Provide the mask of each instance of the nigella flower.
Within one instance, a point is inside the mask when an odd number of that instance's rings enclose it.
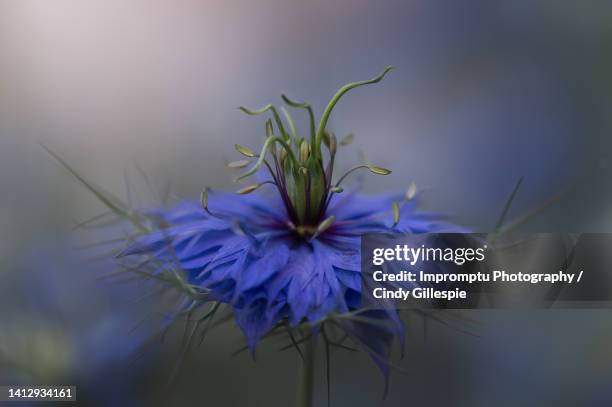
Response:
[[[258,110],[240,109],[249,115],[272,114],[266,125],[265,141],[259,153],[240,145],[234,146],[246,159],[229,163],[230,168],[250,167],[239,179],[245,179],[260,173],[258,181],[239,190],[237,194],[204,190],[198,202],[184,202],[169,210],[157,209],[141,212],[129,211],[94,190],[117,213],[132,220],[139,233],[118,256],[132,262],[131,268],[150,266],[152,275],[163,275],[185,291],[189,310],[209,302],[215,304],[205,317],[213,316],[218,304],[225,304],[232,308],[236,322],[246,337],[249,348],[253,351],[260,340],[280,327],[286,328],[294,346],[302,353],[300,344],[320,333],[328,342],[341,347],[347,336],[364,349],[386,374],[393,338],[403,339],[404,327],[395,309],[363,309],[362,304],[360,254],[360,238],[363,234],[384,232],[405,233],[447,232],[461,230],[437,214],[418,212],[417,207],[417,190],[413,183],[406,192],[369,196],[342,186],[347,176],[358,170],[367,170],[376,175],[388,175],[392,171],[367,163],[355,166],[340,176],[336,176],[335,159],[340,147],[349,143],[350,137],[339,142],[326,128],[332,109],[345,93],[357,87],[380,82],[392,67],[373,79],[349,84],[341,88],[331,100],[317,126],[311,105],[294,101],[283,95],[282,99],[289,107],[304,110],[311,126],[305,136],[297,132],[290,114],[283,107],[284,121],[273,104]],[[330,339],[332,330],[343,332],[340,340]]]

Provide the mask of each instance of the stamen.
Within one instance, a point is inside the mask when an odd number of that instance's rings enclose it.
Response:
[[[372,173],[379,175],[388,175],[392,172],[390,170],[380,167],[368,165],[358,165],[349,169],[346,173],[342,175],[335,185],[336,187],[340,186],[340,185],[345,178],[353,172],[359,169],[365,168],[369,169]]]
[[[354,136],[352,133],[347,135],[340,141],[340,145],[342,146],[346,146],[350,145],[353,141],[354,140]]]
[[[379,175],[389,175],[391,172],[392,171],[381,167],[375,166],[368,166],[368,169],[372,172]]]
[[[235,169],[236,168],[243,168],[247,166],[250,162],[249,160],[236,160],[238,161],[234,161],[227,163],[227,167]]]
[[[208,210],[208,188],[205,188],[201,193],[200,198],[200,202],[203,209]]]
[[[341,184],[348,175],[360,168],[366,168],[371,172],[378,175],[388,175],[392,171],[366,163],[352,168],[342,175],[336,184],[332,185],[336,153],[339,145],[349,145],[353,139],[353,134],[347,135],[339,142],[333,133],[326,131],[326,125],[335,106],[345,93],[357,87],[380,82],[393,67],[387,67],[380,75],[369,80],[350,83],[339,89],[328,104],[317,127],[315,123],[315,116],[309,103],[295,101],[283,94],[281,98],[287,106],[306,110],[309,116],[310,128],[310,141],[300,137],[292,116],[282,105],[283,121],[274,105],[269,104],[258,110],[253,110],[243,107],[238,108],[248,115],[260,115],[270,110],[273,117],[268,119],[265,124],[266,139],[259,154],[245,147],[238,145],[234,146],[239,152],[249,158],[258,157],[254,164],[243,174],[238,177],[237,181],[253,175],[265,164],[273,180],[247,186],[239,190],[238,194],[247,194],[253,192],[266,183],[275,184],[286,207],[287,213],[299,236],[317,236],[330,226],[334,219],[330,217],[319,223],[319,227],[313,227],[320,219],[324,218],[333,194],[343,192]],[[232,168],[241,168],[247,165],[248,160],[241,160],[227,164]],[[320,142],[324,142],[329,152],[329,160],[325,164]],[[273,166],[265,159],[269,153],[274,161]],[[274,121],[281,135],[275,136]],[[289,125],[290,135],[284,128],[285,123]]]
[[[396,227],[400,220],[400,207],[398,203],[397,202],[393,202],[392,206],[393,212],[393,222],[394,220],[392,227]]]
[[[259,183],[250,185],[243,188],[237,191],[236,193],[242,195],[251,193],[258,189],[262,186],[266,184],[270,184],[277,185],[276,182],[272,181],[267,181]]]
[[[335,216],[331,215],[333,216],[331,216],[327,218],[318,225],[316,230],[315,232],[310,239],[311,241],[315,239],[321,234],[331,227],[331,226],[335,220]]]
[[[255,157],[258,155],[255,152],[248,148],[240,145],[239,144],[235,144],[235,149],[240,153],[245,156],[250,158]]]
[[[413,180],[409,186],[405,194],[405,198],[407,202],[408,201],[413,200],[416,195],[417,191],[417,187],[415,182]]]
[[[209,197],[208,199],[209,188],[207,187],[201,192],[200,199],[200,203],[203,209],[212,217],[219,219],[224,219],[224,217],[213,213],[209,210],[208,205]]]

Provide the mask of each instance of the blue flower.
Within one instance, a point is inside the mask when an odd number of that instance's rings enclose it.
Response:
[[[336,217],[334,223],[314,239],[305,239],[296,233],[284,209],[277,200],[261,195],[240,196],[224,193],[214,194],[209,208],[216,216],[209,215],[197,202],[186,202],[167,212],[160,214],[169,227],[143,237],[123,252],[122,256],[154,253],[156,258],[166,262],[178,261],[182,269],[187,272],[190,283],[210,290],[211,299],[234,305],[237,320],[252,346],[279,321],[286,317],[293,327],[305,319],[314,323],[332,312],[345,313],[359,308],[361,287],[360,266],[360,235],[367,233],[393,232],[416,233],[459,230],[437,214],[421,213],[416,210],[416,200],[409,201],[402,209],[399,221],[393,228],[392,203],[401,199],[401,194],[373,197],[351,192],[334,197],[326,214]]]
[[[199,202],[185,202],[169,210],[159,209],[143,212],[129,210],[85,183],[116,214],[133,222],[138,234],[118,256],[130,262],[130,270],[145,264],[153,269],[152,275],[164,275],[164,279],[187,292],[185,308],[192,310],[198,303],[228,304],[233,309],[235,320],[242,330],[252,351],[263,337],[280,326],[292,329],[305,324],[312,334],[325,333],[325,325],[334,325],[365,349],[385,373],[394,337],[403,342],[404,327],[395,309],[365,309],[362,304],[360,238],[363,234],[387,232],[402,233],[451,232],[463,230],[445,221],[440,214],[419,212],[417,208],[418,194],[413,183],[407,192],[367,196],[355,190],[344,190],[343,181],[356,170],[367,170],[376,175],[389,175],[391,171],[366,162],[351,168],[338,178],[334,175],[336,155],[340,148],[350,143],[352,136],[339,141],[326,127],[333,108],[345,93],[360,86],[380,82],[389,71],[390,67],[373,79],[348,84],[340,89],[326,107],[318,124],[309,104],[293,101],[283,94],[282,99],[289,107],[307,112],[310,126],[306,136],[300,136],[288,111],[283,108],[284,122],[273,104],[258,110],[239,108],[249,115],[272,114],[265,127],[267,137],[259,153],[238,144],[235,149],[246,158],[229,164],[233,168],[250,167],[238,180],[260,175],[258,181],[239,190],[238,194],[204,191]],[[274,193],[262,192],[272,186]],[[84,182],[82,178],[68,167],[75,176]]]
[[[416,198],[404,203],[399,219],[393,220],[392,204],[402,200],[402,194],[390,194],[379,196],[367,196],[353,191],[333,196],[325,215],[334,217],[335,221],[315,238],[306,239],[297,232],[280,200],[264,194],[242,196],[225,193],[212,194],[207,212],[198,202],[186,202],[170,210],[157,213],[168,226],[162,230],[146,235],[127,248],[121,255],[126,256],[152,254],[163,262],[178,262],[187,273],[189,284],[209,290],[209,299],[229,304],[233,307],[236,321],[246,336],[249,346],[254,349],[258,341],[278,323],[286,319],[292,327],[306,321],[315,324],[331,314],[342,314],[361,309],[361,294],[360,235],[367,233],[389,232],[412,233],[459,231],[458,227],[448,223],[439,214],[418,212]],[[350,319],[342,321],[343,329],[353,331],[352,336],[361,336],[366,345],[373,348],[369,353],[382,363],[387,350],[372,342],[383,339],[372,330],[373,326],[392,336],[403,337],[404,327],[394,310],[380,311],[378,316],[386,325],[374,324],[363,332],[364,327]]]

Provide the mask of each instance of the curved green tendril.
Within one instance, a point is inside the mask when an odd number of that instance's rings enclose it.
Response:
[[[290,98],[283,94],[282,93],[281,97],[285,103],[291,107],[295,108],[299,108],[307,110],[309,117],[310,128],[311,142],[313,150],[315,150],[315,141],[316,137],[315,128],[315,119],[313,110],[309,103],[305,102],[299,102],[291,100]]]
[[[367,80],[350,83],[340,88],[328,104],[320,120],[316,135],[316,145],[320,147],[321,140],[331,113],[333,109],[341,97],[350,90],[364,85],[377,83],[381,81],[389,71],[393,69],[393,66],[389,66],[384,69],[382,73],[376,77],[369,80]]]
[[[296,138],[298,137],[296,128],[295,123],[290,113],[282,106],[281,105],[281,110],[286,120],[289,125],[289,127],[292,137]]]
[[[253,116],[260,115],[268,111],[272,112],[274,119],[284,139],[290,138],[285,129],[279,114],[276,108],[272,104],[268,104],[262,108],[255,110],[249,109],[241,105],[238,109],[245,113]]]
[[[287,152],[288,156],[293,162],[297,166],[297,160],[290,147],[284,139],[274,136],[276,137],[268,137],[265,142],[260,153],[257,161],[253,167],[248,171],[236,179],[238,181],[252,175],[256,173],[260,167],[264,164],[265,158],[266,153],[273,143],[278,143],[282,145]]]

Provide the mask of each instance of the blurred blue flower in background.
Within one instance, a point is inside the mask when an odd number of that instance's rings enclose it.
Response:
[[[132,288],[127,285],[100,281],[99,276],[109,267],[106,261],[96,263],[84,259],[84,252],[68,247],[67,242],[33,245],[22,258],[8,266],[4,274],[5,283],[0,289],[0,322],[2,326],[0,333],[0,382],[13,385],[77,385],[77,400],[83,403],[93,405],[136,405],[137,383],[143,375],[145,367],[150,365],[151,355],[135,361],[135,352],[141,348],[152,331],[141,320],[149,305],[146,301],[128,304],[126,298],[134,298],[129,293]]]

